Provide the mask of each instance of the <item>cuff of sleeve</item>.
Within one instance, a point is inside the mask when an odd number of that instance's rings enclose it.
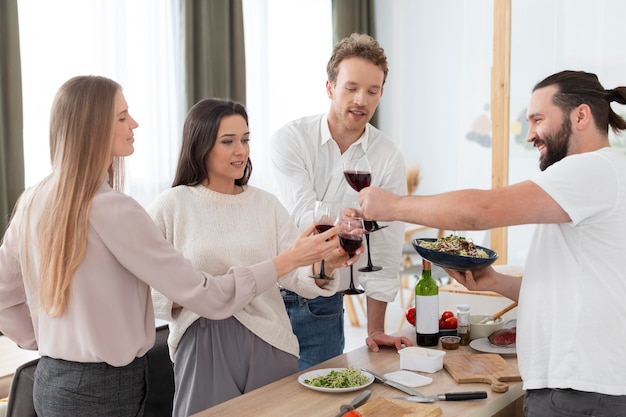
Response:
[[[359,276],[359,282],[366,292],[367,296],[376,300],[389,303],[394,301],[399,290],[400,284],[398,279],[379,278],[367,277],[366,274]]]
[[[152,301],[154,309],[155,318],[171,322],[173,321],[172,312],[173,302],[159,292],[152,288]]]

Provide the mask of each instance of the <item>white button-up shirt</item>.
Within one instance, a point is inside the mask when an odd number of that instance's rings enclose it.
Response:
[[[393,142],[380,131],[368,123],[364,134],[342,154],[337,144],[331,136],[326,115],[322,114],[292,121],[275,132],[271,139],[271,158],[278,196],[284,206],[288,209],[299,228],[304,229],[312,223],[315,200],[335,201],[347,204],[358,204],[357,192],[348,185],[343,175],[343,162],[366,154],[372,169],[371,185],[383,188],[400,195],[406,195],[406,169],[403,157]],[[393,301],[399,288],[398,271],[400,267],[405,225],[401,222],[381,223],[390,226],[370,234],[371,256],[374,264],[383,267],[381,271],[361,273],[356,270],[367,264],[367,253],[363,253],[354,268],[355,279],[361,284],[369,297],[386,302]],[[347,288],[349,277],[349,269],[341,270],[342,280],[340,288]]]

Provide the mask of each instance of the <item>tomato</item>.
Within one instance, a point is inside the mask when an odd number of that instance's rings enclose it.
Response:
[[[441,318],[440,320],[439,318],[439,329],[444,329],[446,328],[445,323],[445,319]]]
[[[415,307],[410,307],[412,308],[407,309],[405,313],[406,320],[412,325],[415,326],[416,322],[415,311]]]
[[[441,318],[445,320],[446,319],[453,317],[454,317],[454,313],[450,311],[444,311],[441,316]]]
[[[455,317],[449,317],[444,320],[445,328],[448,329],[456,329],[457,327],[457,318]]]
[[[343,414],[342,417],[362,417],[362,414],[359,412],[355,410],[351,410]]]

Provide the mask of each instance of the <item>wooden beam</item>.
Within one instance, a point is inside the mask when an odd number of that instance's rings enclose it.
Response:
[[[494,0],[493,56],[493,63],[491,77],[491,108],[492,130],[492,188],[498,188],[508,185],[509,170],[510,94],[510,67],[511,45],[511,0]],[[497,252],[500,256],[496,264],[507,264],[507,228],[491,229],[491,248]]]

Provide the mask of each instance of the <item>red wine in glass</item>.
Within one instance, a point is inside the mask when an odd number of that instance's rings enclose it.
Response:
[[[332,228],[333,227],[332,225],[322,224],[317,224],[319,225],[315,225],[315,230],[316,228],[317,233],[322,233]]]
[[[371,170],[369,162],[365,156],[363,157],[344,162],[344,176],[349,185],[357,192],[371,185]],[[366,235],[367,257],[367,266],[358,269],[361,272],[370,272],[382,270],[382,266],[374,266],[371,259],[369,233],[382,229],[387,226],[379,226],[375,220],[364,220],[365,229],[367,230],[368,234]]]
[[[335,202],[325,201],[316,201],[314,211],[314,219],[315,229],[317,233],[322,233],[332,228],[338,217],[340,210],[340,204]],[[309,277],[317,279],[334,279],[331,277],[326,275],[324,269],[325,262],[322,258],[320,265],[320,270],[318,274],[312,275]]]
[[[357,249],[362,245],[363,234],[366,234],[363,223],[363,219],[359,218],[346,217],[342,217],[338,220],[338,224],[341,228],[341,229],[338,235],[341,247],[348,253],[350,257],[354,256]],[[343,291],[343,294],[361,294],[365,292],[364,290],[356,288],[354,284],[353,271],[353,265],[350,265],[350,281],[349,288]]]
[[[344,175],[348,183],[354,190],[359,191],[371,185],[371,172],[359,171],[360,170],[348,171],[344,170]]]
[[[356,254],[356,250],[361,246],[362,242],[362,236],[357,236],[347,233],[340,232],[338,236],[340,241],[340,244],[345,251],[347,252],[350,257],[354,256]]]

